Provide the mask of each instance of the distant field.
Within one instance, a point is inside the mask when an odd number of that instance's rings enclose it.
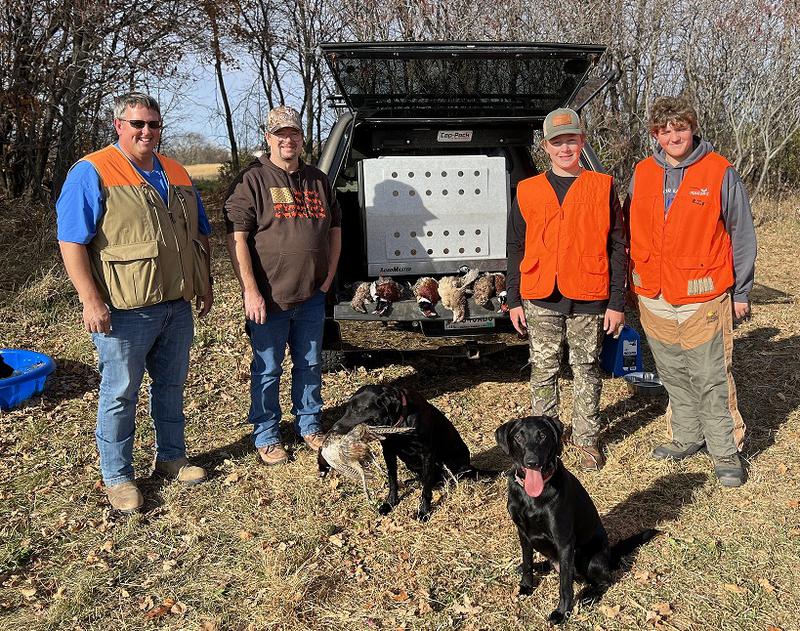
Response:
[[[205,163],[203,164],[185,165],[185,167],[191,177],[196,180],[214,180],[218,178],[219,174],[219,168],[223,165],[220,163]]]

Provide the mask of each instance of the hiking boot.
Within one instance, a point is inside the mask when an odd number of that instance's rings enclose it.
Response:
[[[584,471],[598,471],[604,466],[606,461],[603,453],[597,445],[574,445],[579,453],[579,459],[578,467]]]
[[[678,460],[683,460],[697,453],[705,448],[705,442],[693,443],[686,444],[673,440],[673,441],[659,445],[652,451],[652,458],[661,460],[665,459]]]
[[[321,448],[324,438],[324,434],[320,432],[317,432],[304,436],[303,439],[307,447],[313,451],[317,452]]]
[[[155,461],[154,473],[170,479],[175,479],[179,482],[187,486],[192,486],[204,482],[207,478],[207,474],[205,470],[199,466],[191,465],[186,457],[184,457],[170,461]]]
[[[744,485],[744,472],[739,455],[735,453],[731,455],[719,457],[713,456],[712,458],[715,466],[714,471],[721,485],[727,487],[738,487]]]
[[[126,481],[112,486],[106,487],[106,493],[112,508],[126,514],[131,514],[139,511],[143,503],[143,496],[134,482],[130,481]]]
[[[288,462],[288,455],[283,446],[279,443],[257,448],[258,453],[261,460],[264,464],[269,466],[283,464]]]

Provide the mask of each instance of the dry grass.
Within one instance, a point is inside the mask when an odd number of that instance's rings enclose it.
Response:
[[[185,167],[190,176],[194,180],[215,180],[219,178],[219,173],[222,163],[204,163],[202,164],[185,165]]]
[[[517,539],[505,509],[505,480],[461,484],[440,495],[431,521],[423,526],[412,519],[420,488],[413,482],[395,513],[381,519],[365,502],[357,485],[317,480],[313,456],[300,447],[292,464],[269,470],[257,464],[243,420],[248,408],[248,345],[243,334],[238,291],[217,243],[217,305],[207,321],[198,323],[187,393],[188,441],[192,454],[213,473],[209,483],[190,490],[147,478],[154,439],[141,401],[134,457],[147,502],[145,514],[124,520],[110,515],[101,488],[93,435],[98,383],[91,342],[80,330],[77,305],[49,257],[43,256],[29,283],[6,293],[0,312],[3,345],[35,348],[55,355],[60,367],[44,396],[0,418],[0,629],[452,629],[538,629],[557,602],[557,576],[547,575],[532,597],[516,597]],[[600,474],[580,474],[615,540],[648,525],[666,533],[642,548],[598,606],[577,609],[567,629],[624,629],[796,629],[800,601],[795,579],[800,571],[800,376],[800,320],[798,316],[800,223],[786,217],[759,228],[760,256],[753,319],[736,329],[735,368],[742,410],[749,424],[749,481],[742,489],[722,490],[715,481],[706,456],[678,464],[652,461],[647,454],[663,435],[664,400],[631,398],[618,379],[604,382],[602,405],[606,419],[609,463]],[[493,429],[528,407],[526,353],[513,350],[476,362],[438,360],[423,354],[408,355],[403,361],[325,375],[326,423],[334,421],[351,392],[368,382],[398,383],[420,389],[454,421],[480,464],[504,464],[494,447]],[[17,267],[24,258],[6,238],[0,264]],[[149,620],[145,614],[169,598],[178,602],[173,611]],[[571,382],[564,382],[564,405],[571,403]],[[281,398],[286,417],[290,406],[286,387]],[[565,464],[574,470],[575,456],[567,451]]]

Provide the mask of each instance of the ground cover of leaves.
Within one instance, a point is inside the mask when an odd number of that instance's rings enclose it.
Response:
[[[211,316],[198,323],[186,395],[187,435],[191,456],[210,471],[210,482],[190,490],[148,477],[154,444],[143,390],[137,420],[135,463],[146,501],[145,513],[127,519],[110,513],[101,485],[93,437],[98,381],[92,345],[80,326],[80,311],[47,238],[16,213],[0,237],[0,346],[32,348],[51,354],[60,365],[44,395],[0,416],[0,629],[542,629],[557,600],[557,575],[546,575],[532,597],[517,597],[517,537],[505,509],[506,479],[451,485],[435,495],[434,515],[426,525],[413,520],[420,487],[409,480],[399,508],[380,518],[351,481],[318,480],[313,454],[296,444],[292,463],[271,470],[259,465],[251,447],[247,416],[249,356],[237,288],[222,248],[220,218],[216,215],[216,304]],[[566,629],[798,629],[800,556],[800,272],[800,222],[795,205],[788,210],[761,209],[769,219],[759,229],[760,253],[752,319],[737,328],[734,366],[741,408],[750,429],[745,453],[750,479],[742,489],[724,490],[717,483],[706,455],[681,463],[656,462],[647,455],[663,436],[664,398],[633,398],[619,379],[605,379],[602,398],[608,465],[601,473],[578,474],[596,503],[613,541],[648,526],[665,533],[640,549],[599,604],[577,608]],[[369,365],[324,375],[325,425],[336,420],[349,396],[365,382],[416,387],[452,419],[481,466],[506,467],[492,436],[497,425],[528,410],[526,353],[515,348],[479,361],[445,360],[423,353],[373,357]],[[570,409],[572,384],[563,380],[563,409]],[[291,406],[285,386],[280,397],[287,420]],[[575,472],[575,455],[567,450],[564,463]]]

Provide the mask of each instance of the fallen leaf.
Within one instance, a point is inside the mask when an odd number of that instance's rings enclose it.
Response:
[[[673,613],[670,603],[665,602],[661,602],[654,605],[654,609],[660,616],[665,618],[672,615]]]
[[[769,625],[766,627],[766,631],[782,631],[784,630],[780,627],[773,625]]]
[[[781,475],[785,475],[788,471],[788,466],[784,464],[782,464],[777,467],[777,473]]]
[[[796,509],[800,507],[800,500],[790,500],[786,502],[788,506],[790,508]]]
[[[177,601],[170,609],[170,613],[180,616],[183,616],[187,610],[187,606],[183,603],[181,601]]]
[[[758,582],[766,592],[772,593],[775,591],[775,587],[771,584],[769,580],[765,578],[761,578]]]
[[[789,535],[793,537],[800,537],[800,528],[794,528],[789,530]]]
[[[390,590],[389,594],[392,600],[396,602],[405,602],[409,600],[409,595],[406,590],[401,589],[396,590]]]
[[[601,605],[600,610],[605,616],[611,619],[616,618],[619,614],[621,609],[621,605],[609,606],[605,605]]]
[[[249,531],[245,530],[240,530],[238,534],[239,538],[244,541],[249,540],[253,538],[253,533]]]
[[[143,611],[152,609],[155,605],[152,597],[150,596],[145,596],[139,603],[139,609]]]
[[[335,546],[340,548],[344,546],[344,536],[340,532],[329,537],[328,540]]]
[[[729,592],[738,594],[742,594],[746,593],[746,589],[738,585],[734,584],[727,583],[722,585],[723,589]]]
[[[109,553],[113,550],[114,544],[112,540],[106,540],[101,547],[101,551],[103,551],[107,553]]]
[[[175,604],[174,600],[170,598],[165,599],[163,603],[153,608],[146,612],[145,617],[146,619],[150,620],[161,617],[169,613]]]
[[[201,621],[199,631],[218,631],[218,626],[216,621],[204,620]]]
[[[27,599],[31,599],[36,595],[37,591],[35,587],[28,587],[24,588],[20,588],[20,593]]]
[[[240,477],[237,472],[233,472],[227,476],[223,481],[223,485],[228,486],[234,484],[238,482]]]
[[[167,560],[162,563],[162,570],[166,572],[173,570],[177,565],[177,561],[173,560]]]

